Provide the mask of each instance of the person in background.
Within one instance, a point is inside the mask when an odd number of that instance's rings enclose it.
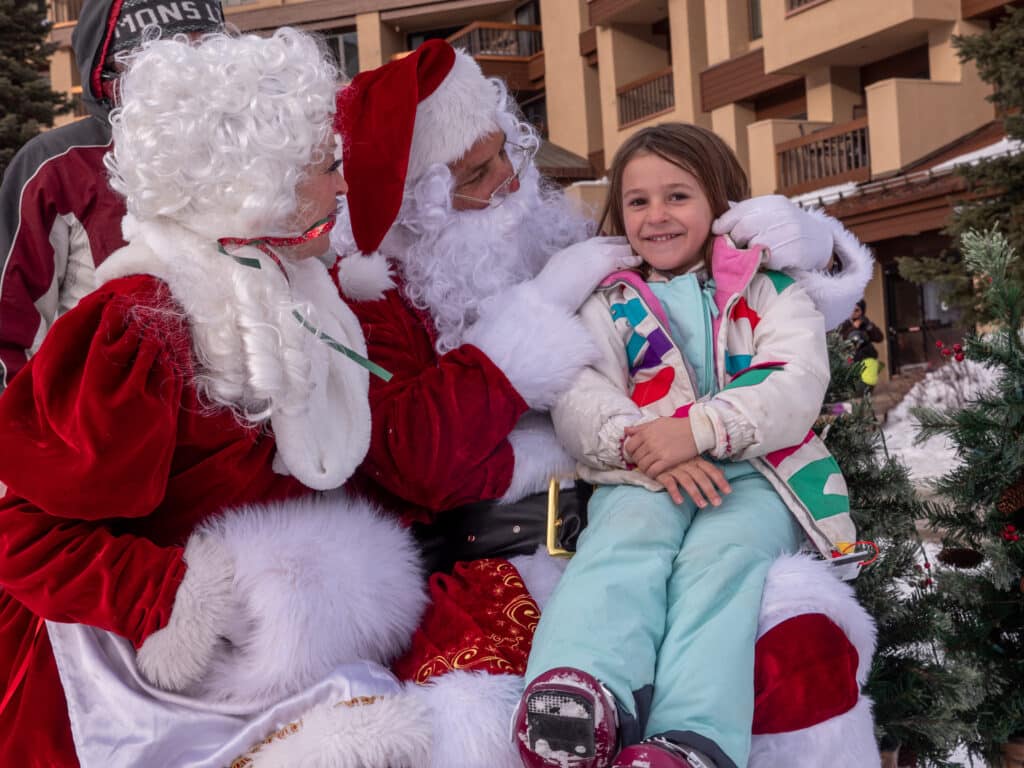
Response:
[[[854,347],[852,356],[853,362],[862,364],[860,378],[864,387],[869,390],[877,385],[881,368],[878,351],[874,344],[883,342],[883,332],[866,315],[866,301],[860,298],[854,307],[850,317],[841,324],[837,330],[842,338],[853,343]]]
[[[6,169],[0,189],[0,393],[34,353],[55,320],[96,287],[95,270],[110,254],[125,244],[120,227],[125,211],[124,197],[110,188],[102,157],[111,149],[110,111],[116,104],[120,67],[115,56],[138,47],[145,36],[195,35],[222,30],[224,22],[220,0],[89,0],[83,4],[72,35],[72,45],[81,79],[82,99],[89,116],[38,135],[21,148]]]

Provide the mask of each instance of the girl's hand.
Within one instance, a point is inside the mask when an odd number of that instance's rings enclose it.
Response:
[[[635,427],[626,427],[625,432],[626,440],[623,447],[632,460],[643,473],[654,479],[667,470],[677,465],[697,457],[698,453],[691,425],[688,418],[662,417]]]
[[[656,479],[665,487],[675,504],[683,504],[683,496],[680,490],[680,486],[699,508],[704,509],[709,501],[715,508],[721,504],[721,495],[730,493],[731,489],[721,469],[712,463],[700,457],[678,465],[660,474]]]

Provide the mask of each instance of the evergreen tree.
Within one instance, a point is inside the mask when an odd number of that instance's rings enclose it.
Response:
[[[959,464],[937,482],[936,489],[949,503],[928,508],[930,523],[945,534],[942,559],[962,567],[942,570],[937,577],[938,592],[951,620],[943,639],[949,661],[979,670],[983,695],[968,713],[973,732],[967,742],[971,752],[997,764],[1001,745],[1016,735],[1024,735],[1024,483],[1024,345],[1020,334],[1024,315],[1024,283],[1012,274],[1019,261],[1005,236],[994,231],[983,235],[968,233],[961,238],[966,267],[974,277],[985,311],[997,321],[988,335],[971,335],[954,355],[993,367],[999,374],[995,387],[964,407],[946,412],[923,408],[914,412],[921,424],[920,439],[943,433],[955,444]]]
[[[945,766],[947,758],[967,734],[961,715],[973,702],[977,683],[966,669],[945,663],[938,641],[949,629],[915,522],[925,514],[905,466],[888,454],[868,396],[854,399],[861,364],[851,364],[852,345],[834,334],[830,336],[831,379],[823,438],[840,465],[849,488],[852,514],[861,539],[875,542],[879,548],[878,560],[864,568],[854,583],[858,598],[877,623],[878,645],[866,691],[874,699],[876,727],[882,748],[900,748],[901,759],[909,758],[919,766]]]
[[[55,47],[46,41],[50,26],[46,12],[46,4],[41,0],[0,0],[0,175],[20,147],[40,131],[42,126],[52,126],[55,116],[69,107],[66,97],[51,90],[47,74],[49,66],[48,61]]]
[[[971,230],[986,231],[997,225],[1019,252],[1024,248],[1024,154],[1018,153],[992,158],[973,166],[960,168],[958,172],[966,178],[971,196],[980,195],[976,201],[963,204],[955,213],[945,231],[957,242],[962,234]],[[975,61],[981,78],[995,87],[991,98],[1002,115],[1007,136],[1011,139],[1024,140],[1024,37],[1024,8],[1008,7],[1004,17],[986,34],[956,37],[955,44],[962,61]],[[917,282],[936,281],[951,304],[961,309],[963,323],[968,326],[988,319],[987,310],[977,304],[975,292],[959,251],[951,249],[938,258],[903,258],[898,261],[902,276]],[[1014,268],[1018,277],[1024,275],[1024,264]]]

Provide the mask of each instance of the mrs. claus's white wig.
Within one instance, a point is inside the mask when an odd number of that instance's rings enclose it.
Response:
[[[127,198],[127,210],[141,221],[166,216],[209,238],[285,234],[297,210],[296,187],[308,163],[322,161],[322,146],[331,132],[338,73],[314,38],[284,27],[267,39],[254,35],[211,34],[192,44],[183,35],[169,40],[150,40],[124,62],[129,66],[120,83],[121,106],[111,113],[114,149],[105,159],[113,187]]]

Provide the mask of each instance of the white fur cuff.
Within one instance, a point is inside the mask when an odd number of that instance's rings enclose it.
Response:
[[[480,318],[465,334],[464,341],[481,349],[502,371],[532,409],[547,410],[570,385],[580,369],[596,360],[597,349],[590,335],[577,316],[560,307],[543,301],[530,284],[523,284],[489,300]]]
[[[792,270],[792,274],[811,297],[818,309],[824,315],[826,330],[832,330],[849,317],[856,302],[863,297],[865,288],[873,274],[874,260],[870,250],[865,246],[837,220],[817,210],[808,212],[821,219],[831,228],[834,241],[834,251],[842,266],[842,270],[833,275],[820,271]]]
[[[571,477],[575,471],[575,462],[566,452],[557,439],[550,419],[547,415],[527,412],[508,436],[514,455],[514,467],[511,483],[499,503],[512,503],[528,495],[546,490],[552,477]]]
[[[179,691],[198,681],[207,669],[223,631],[230,623],[236,611],[233,595],[233,562],[219,541],[202,533],[195,533],[190,537],[183,556],[188,569],[178,589],[168,624],[148,637],[136,654],[139,670],[153,684],[166,690]]]

